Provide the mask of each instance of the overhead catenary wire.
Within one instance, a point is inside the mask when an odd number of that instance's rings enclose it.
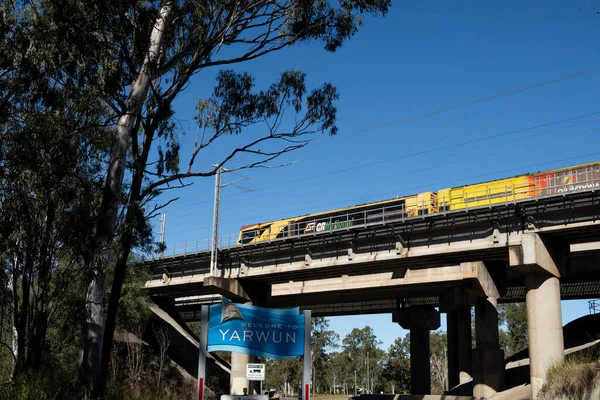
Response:
[[[263,196],[265,189],[271,189],[299,183],[305,181],[312,181],[327,176],[336,175],[345,172],[362,169],[372,166],[409,158],[415,156],[423,155],[433,153],[437,151],[443,151],[485,141],[486,140],[509,136],[513,134],[521,133],[577,120],[600,114],[600,112],[594,112],[545,123],[529,127],[509,131],[484,137],[456,143],[431,149],[423,150],[400,156],[354,166],[346,168],[314,175],[271,185],[254,189]],[[211,201],[206,201],[188,204],[186,208],[190,206],[207,204]],[[170,216],[170,218],[181,218],[187,216],[194,215],[191,213],[187,213],[183,215]],[[530,136],[535,136],[547,133],[547,131]],[[239,199],[240,194],[231,196]],[[462,151],[454,155],[465,153],[469,151]],[[577,125],[570,125],[561,129],[572,127]],[[246,202],[249,198],[245,197],[242,201]],[[169,211],[172,212],[178,210],[176,209]]]
[[[476,104],[507,96],[529,90],[559,82],[585,75],[595,72],[600,71],[600,66],[592,68],[549,80],[521,87],[507,91],[461,103],[406,117],[392,121],[363,128],[336,135],[339,136],[348,136],[378,129],[435,115]],[[205,203],[203,201],[198,203],[194,203],[191,205],[200,205]],[[173,209],[170,211],[174,211],[178,209]],[[314,144],[319,140],[315,140]]]
[[[595,156],[599,156],[600,152],[597,152],[578,156],[554,160],[523,167],[518,167],[482,174],[475,175],[464,178],[463,177],[459,178],[432,183],[429,183],[409,188],[408,190],[414,190],[427,189],[431,187],[435,187],[448,185],[454,182],[461,182],[467,179],[480,179],[492,176],[496,176],[499,174],[504,174],[513,173],[524,168],[537,168],[543,165],[549,165],[555,163],[566,162],[578,159]],[[192,228],[190,229],[174,232],[172,234],[184,233],[198,230],[201,228]],[[337,205],[346,202],[345,201],[338,201],[325,204],[331,206]],[[290,215],[286,213],[281,213],[281,218],[289,217]],[[518,160],[529,159],[529,157],[525,156],[517,159]],[[268,221],[277,220],[276,216]],[[236,231],[233,235],[237,235]]]
[[[429,116],[448,111],[458,108],[504,96],[552,83],[593,72],[600,70],[600,67],[584,71],[548,81],[501,93],[491,96],[460,104],[405,118],[390,122],[385,124],[381,124],[366,128],[345,133],[344,135],[351,135],[391,125]],[[296,183],[301,180],[297,180],[293,182],[288,182],[281,184],[272,185],[257,189],[262,191],[266,189],[283,186],[283,185]],[[398,157],[389,161],[383,160],[361,166],[366,167],[373,165],[378,165],[387,162],[395,161]],[[478,138],[471,141],[474,143],[492,139],[497,135],[493,135],[489,138]],[[421,155],[421,152],[410,155],[406,155],[399,158],[404,158]],[[437,151],[446,150],[447,148],[435,149],[427,150],[426,153]],[[338,171],[318,175],[318,177],[340,173]],[[457,143],[449,145],[450,148],[462,145]],[[355,166],[345,170],[354,170],[360,167]],[[596,112],[585,116],[579,116],[582,118],[597,114]],[[309,177],[301,179],[303,180],[316,179]],[[171,234],[181,233],[179,232],[171,232]],[[503,134],[510,135],[509,131]],[[226,225],[234,222],[225,222]],[[338,190],[341,188],[335,188],[332,190]],[[197,228],[193,230],[198,230],[203,228]],[[278,218],[269,218],[273,220]],[[568,121],[573,119],[565,119]]]
[[[439,168],[453,164],[457,164],[479,158],[482,158],[512,150],[529,147],[532,143],[527,143],[507,149],[503,149],[498,151],[449,162],[415,170],[403,171],[408,174],[412,173],[421,172],[426,170]],[[542,141],[535,142],[538,144],[583,134],[600,131],[600,128],[594,128],[565,135]],[[295,216],[294,210],[290,210],[277,214],[270,214],[270,217],[264,221],[277,220],[279,215],[283,215],[289,217]],[[424,188],[434,191],[440,188],[429,182],[428,184],[406,189],[408,192]],[[170,234],[176,234],[189,232],[208,228],[206,227],[197,227],[189,229],[173,232]],[[229,225],[235,223],[240,223],[246,221],[251,218],[246,215],[244,220],[230,221],[224,222],[223,225]],[[319,204],[318,207],[325,209],[333,204],[339,204],[343,201],[324,204]],[[394,176],[387,176],[374,179],[370,181],[379,181],[387,179]],[[310,193],[301,193],[303,194],[288,196],[288,198],[310,195]],[[351,184],[335,188],[335,190],[346,187],[353,186],[356,184]],[[521,170],[525,167],[510,169],[513,170]],[[483,174],[486,176],[498,174],[498,173]],[[345,199],[342,203],[347,203],[349,199]],[[519,159],[529,158],[527,155]],[[600,143],[599,141],[591,143]],[[580,156],[573,158],[582,158]],[[412,193],[403,193],[409,195]],[[600,154],[599,152],[592,155]],[[442,184],[438,182],[436,185]],[[512,161],[516,160],[513,157]],[[464,181],[465,179],[459,179]]]
[[[493,152],[461,159],[450,162],[416,170],[402,171],[407,174],[411,174],[449,166],[454,164],[458,164],[480,158],[485,158],[494,155],[501,154],[507,151],[530,147],[533,143],[527,143],[508,149],[503,149]],[[245,214],[245,219],[240,219],[233,221],[224,221],[223,226],[242,223],[251,219],[263,221],[278,219],[278,216],[287,217],[309,213],[305,208],[300,209],[283,211],[278,214],[273,213],[273,209],[270,210],[269,217],[260,219],[260,215],[249,216]],[[329,187],[326,189],[320,189],[314,192],[305,192],[280,198],[282,200],[321,194],[326,191],[338,190],[363,184],[359,182],[350,184],[333,187]],[[326,203],[322,203],[312,206],[319,210],[325,209],[334,204],[341,204],[356,203],[360,199],[364,199],[364,196],[341,201]],[[554,141],[592,132],[598,132],[600,128],[596,128],[552,138],[544,141],[539,141],[535,144],[539,144]],[[441,188],[430,184],[427,184],[416,187],[405,189],[408,192],[403,192],[402,195],[415,194],[410,191],[415,190],[419,188],[423,188],[434,191]],[[379,194],[370,194],[369,198],[375,198],[379,200],[393,196],[388,192],[382,192]],[[394,177],[397,175],[389,175],[373,179],[369,179],[369,183],[386,180]],[[200,230],[207,227],[202,226],[190,230],[174,232],[173,233],[180,233],[193,230]],[[529,159],[529,155],[518,159],[512,158],[511,161],[522,159]],[[452,182],[458,180],[453,180],[446,183]],[[597,142],[590,142],[592,144]]]

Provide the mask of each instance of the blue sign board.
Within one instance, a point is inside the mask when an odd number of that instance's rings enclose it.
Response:
[[[208,351],[229,351],[271,358],[291,358],[303,355],[304,351],[304,316],[300,314],[298,308],[288,309],[273,309],[233,303],[223,298],[222,304],[212,305],[210,309],[208,336]]]

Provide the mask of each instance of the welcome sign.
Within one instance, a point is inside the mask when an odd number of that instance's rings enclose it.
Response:
[[[208,351],[229,351],[271,358],[290,358],[304,355],[304,316],[299,313],[299,308],[287,309],[272,309],[234,303],[224,298],[222,303],[210,307],[208,334]]]

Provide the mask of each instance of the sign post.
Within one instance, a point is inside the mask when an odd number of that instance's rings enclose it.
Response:
[[[246,364],[246,379],[249,381],[260,381],[260,394],[262,395],[263,388],[261,387],[266,375],[265,372],[265,364]]]
[[[310,400],[310,392],[311,370],[311,310],[304,310],[304,348],[303,371],[303,389],[302,400]]]
[[[204,390],[206,379],[206,365],[207,351],[231,351],[239,353],[271,358],[290,358],[304,355],[303,366],[303,384],[301,390],[302,400],[310,400],[310,389],[312,361],[311,356],[311,310],[305,310],[301,315],[298,308],[290,309],[270,309],[235,303],[223,298],[221,304],[201,307],[201,323],[198,366],[198,393],[197,400],[204,400]],[[260,381],[262,390],[262,382],[265,378],[265,364],[251,363],[246,365],[246,380]],[[222,395],[220,400],[269,400],[267,395],[253,395],[245,393],[244,395]],[[242,365],[237,366],[241,369]]]
[[[246,367],[246,378],[247,380],[256,381],[263,381],[265,378],[265,364],[247,364]]]
[[[201,324],[199,342],[199,349],[198,372],[198,393],[197,400],[203,400],[205,378],[206,376],[206,364],[207,348],[208,336],[209,314],[209,306],[203,305],[201,308]]]

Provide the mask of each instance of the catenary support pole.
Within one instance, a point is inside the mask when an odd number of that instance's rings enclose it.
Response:
[[[221,177],[221,173],[222,169],[220,168],[216,171],[215,182],[214,207],[213,214],[213,230],[211,251],[210,270],[210,276],[216,276],[217,268],[218,237],[219,225],[220,199]]]

